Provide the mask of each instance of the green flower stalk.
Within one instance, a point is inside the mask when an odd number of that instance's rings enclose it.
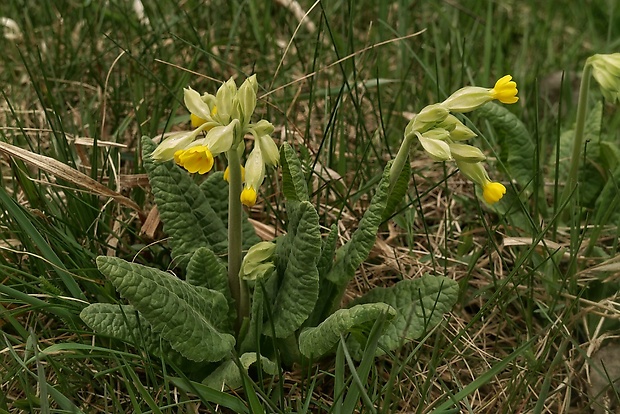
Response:
[[[214,167],[214,158],[225,152],[229,164],[224,173],[224,179],[229,182],[228,259],[229,288],[237,306],[237,329],[241,326],[243,319],[249,315],[249,302],[246,281],[240,277],[242,236],[241,221],[242,204],[251,207],[257,202],[258,190],[264,179],[267,166],[277,166],[279,161],[279,151],[271,136],[274,130],[273,124],[263,119],[255,124],[250,122],[256,107],[258,86],[255,74],[245,80],[238,89],[232,78],[222,84],[215,95],[207,93],[201,95],[191,88],[184,89],[184,102],[190,113],[190,122],[193,130],[174,133],[161,142],[152,154],[154,160],[160,162],[172,160],[191,173],[206,174]],[[246,160],[245,167],[240,164],[245,147],[244,138],[247,134],[254,137],[254,146]]]
[[[598,82],[604,97],[608,100],[613,103],[620,100],[620,53],[612,54],[597,54],[590,57],[586,60],[582,73],[575,126],[575,137],[573,143],[571,162],[567,182],[562,195],[561,205],[567,200],[577,184],[578,173],[581,156],[581,152],[584,144],[588,97],[590,86],[590,75]]]
[[[421,110],[409,123],[405,129],[405,136],[391,170],[390,180],[393,186],[400,174],[409,154],[410,149],[415,137],[433,160],[438,161],[447,161],[454,160],[463,174],[482,188],[484,200],[490,204],[498,202],[506,192],[506,188],[500,183],[491,181],[481,162],[487,158],[480,149],[462,142],[477,136],[474,132],[467,127],[452,114],[469,112],[492,100],[498,100],[503,103],[510,104],[518,102],[517,86],[510,75],[506,75],[498,80],[493,88],[488,88],[469,86],[459,89],[441,103],[429,105]]]

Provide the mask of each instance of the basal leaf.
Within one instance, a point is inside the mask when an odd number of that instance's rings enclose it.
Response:
[[[112,283],[123,297],[127,299],[151,325],[154,330],[170,343],[172,347],[185,357],[194,361],[218,361],[229,355],[236,341],[233,336],[223,332],[220,327],[228,322],[228,307],[225,297],[219,292],[194,286],[166,272],[125,261],[118,258],[101,256],[97,258],[98,268]]]
[[[232,360],[226,360],[206,378],[201,382],[205,385],[216,390],[223,390],[225,386],[232,390],[243,386],[243,378],[238,365]],[[253,351],[240,355],[239,362],[242,368],[247,372],[251,365],[257,363],[257,354]],[[277,375],[278,369],[276,364],[264,356],[260,356],[261,362],[261,367],[264,372],[270,375]]]
[[[338,342],[341,334],[345,334],[354,330],[369,330],[380,315],[387,314],[391,320],[397,315],[395,309],[384,303],[368,303],[354,306],[350,308],[338,310],[332,314],[324,321],[316,327],[303,329],[299,337],[299,345],[300,351],[304,356],[316,358],[320,357],[333,349]]]
[[[457,300],[459,288],[457,282],[446,277],[426,275],[418,279],[401,281],[390,287],[382,288],[375,288],[362,297],[353,301],[352,305],[383,302],[397,310],[397,315],[380,340],[381,347],[385,350],[393,350],[405,343],[421,337],[424,333],[435,326],[443,319],[443,315],[451,310]]]
[[[381,179],[374,195],[371,200],[370,204],[358,226],[347,243],[337,250],[335,262],[331,270],[327,275],[327,279],[339,286],[345,286],[354,275],[358,268],[368,256],[375,242],[379,225],[381,224],[389,193],[389,173],[392,163],[390,162],[385,168]]]
[[[283,251],[288,252],[286,257],[276,257],[279,264],[285,263],[273,309],[273,321],[277,338],[287,337],[302,325],[313,310],[318,296],[319,280],[317,265],[321,248],[321,240],[318,214],[312,205],[308,202],[301,202],[297,212],[289,223],[288,232],[284,238],[291,248],[285,250],[277,249],[276,256]],[[265,326],[265,333],[270,334]]]
[[[226,297],[230,297],[230,292],[228,282],[227,270],[225,264],[212,251],[205,247],[201,247],[196,250],[190,259],[186,271],[186,281],[194,286],[199,286],[218,291]]]
[[[511,178],[515,180],[521,188],[525,188],[531,183],[536,170],[534,163],[535,157],[535,147],[532,139],[527,129],[523,123],[518,117],[503,106],[490,102],[477,109],[477,113],[488,121],[495,131],[498,137],[498,142],[501,146],[504,163]]]
[[[134,307],[130,305],[119,305],[107,303],[94,303],[83,309],[80,316],[85,323],[97,333],[113,337],[132,344],[139,348],[144,349],[156,356],[163,356],[178,364],[183,360],[180,354],[171,347],[170,343],[161,337],[158,333],[154,332],[150,323],[136,311]]]
[[[226,228],[228,221],[228,197],[229,185],[223,178],[223,172],[212,172],[200,186],[201,190],[209,201],[209,203]],[[250,223],[246,212],[242,210],[242,222],[243,242],[242,247],[246,250],[262,240],[257,235],[254,226]]]
[[[144,137],[142,141],[144,163],[161,218],[164,224],[164,230],[170,237],[170,242],[175,260],[184,265],[195,250],[200,247],[206,247],[218,254],[226,251],[227,241],[227,230],[221,219],[210,205],[208,199],[187,172],[171,162],[155,163],[150,157],[150,152],[154,149],[154,145],[150,139]]]
[[[284,196],[287,200],[298,201],[309,201],[307,185],[300,160],[292,147],[287,143],[283,143],[281,150],[282,178],[282,188]]]
[[[321,254],[318,261],[317,268],[319,272],[319,275],[324,276],[329,272],[333,264],[336,248],[336,244],[338,237],[338,228],[334,223],[331,228],[329,233],[322,243]]]

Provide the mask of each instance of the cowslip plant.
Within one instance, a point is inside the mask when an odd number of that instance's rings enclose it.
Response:
[[[405,195],[411,174],[408,158],[412,139],[417,137],[429,154],[439,160],[455,159],[466,175],[483,187],[486,201],[495,202],[502,196],[501,184],[491,182],[480,163],[485,158],[480,150],[461,142],[476,135],[449,112],[466,112],[494,98],[509,103],[517,101],[515,83],[503,77],[493,89],[465,87],[442,103],[426,107],[408,124],[403,144],[395,160],[387,163],[367,209],[349,241],[338,247],[337,225],[321,235],[318,211],[310,201],[304,171],[294,149],[285,142],[279,151],[270,137],[274,127],[265,119],[252,124],[258,86],[254,75],[237,88],[232,79],[222,85],[216,95],[202,94],[186,88],[185,100],[194,130],[172,134],[158,145],[145,136],[142,141],[144,163],[171,248],[178,275],[105,255],[96,259],[98,268],[130,304],[94,303],[83,310],[80,317],[95,331],[138,345],[183,369],[190,366],[192,375],[213,388],[241,386],[244,370],[254,363],[270,375],[278,372],[277,359],[288,365],[324,357],[334,352],[343,337],[352,357],[361,358],[376,320],[385,320],[375,355],[391,351],[416,338],[440,323],[458,299],[458,283],[444,276],[426,275],[413,280],[403,280],[392,286],[377,288],[341,308],[344,290],[371,251],[379,227]],[[286,234],[271,241],[259,241],[241,206],[254,204],[267,167],[280,165],[288,221]],[[229,165],[224,173],[215,171],[199,184],[189,174],[210,172],[217,154],[225,154]],[[253,137],[253,145],[241,169],[246,137]]]

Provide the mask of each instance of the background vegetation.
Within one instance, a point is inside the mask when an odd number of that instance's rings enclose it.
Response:
[[[612,0],[564,1],[298,1],[145,1],[142,17],[130,1],[11,1],[0,4],[0,16],[15,20],[19,34],[3,18],[4,36],[0,36],[0,144],[10,144],[28,151],[0,159],[0,412],[214,412],[234,412],[262,406],[267,412],[453,412],[498,413],[521,412],[581,413],[589,410],[587,363],[598,348],[615,342],[620,308],[615,299],[618,287],[618,201],[613,148],[618,145],[619,110],[607,102],[590,116],[585,160],[578,190],[566,205],[559,202],[570,143],[578,86],[578,76],[588,55],[612,52],[620,49],[620,10]],[[507,109],[524,123],[508,129],[487,113],[473,113],[471,117],[481,134],[476,142],[490,155],[489,174],[509,187],[509,195],[493,209],[476,198],[473,185],[457,173],[454,164],[433,163],[419,148],[411,159],[414,173],[406,205],[382,229],[371,256],[347,291],[351,299],[375,286],[385,286],[429,272],[459,280],[462,298],[444,323],[415,344],[376,360],[362,379],[338,360],[279,374],[276,378],[256,378],[242,390],[227,394],[198,389],[188,391],[170,379],[183,375],[139,349],[102,337],[94,337],[77,316],[87,302],[120,300],[96,269],[94,258],[103,253],[166,269],[171,265],[166,237],[153,221],[153,204],[139,155],[140,136],[156,137],[190,119],[182,104],[182,87],[212,92],[230,75],[240,79],[257,72],[260,87],[258,111],[275,125],[279,142],[288,142],[300,151],[324,226],[340,221],[341,238],[346,239],[361,216],[385,163],[396,153],[409,115],[465,85],[489,86],[506,73],[518,82],[520,101]],[[259,235],[269,239],[282,230],[282,198],[276,173],[263,188],[262,201],[250,211]],[[362,392],[355,408],[337,403],[341,379]],[[527,145],[521,164],[531,175],[526,181],[515,169],[514,156]],[[71,170],[77,170],[116,193],[115,198]],[[42,154],[62,162],[68,169],[28,154]],[[601,95],[593,91],[591,108]]]

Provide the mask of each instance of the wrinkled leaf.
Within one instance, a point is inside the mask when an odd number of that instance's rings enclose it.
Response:
[[[186,281],[192,285],[202,287],[220,292],[227,299],[230,309],[234,309],[232,298],[229,287],[227,269],[224,263],[210,250],[203,246],[195,251],[187,265],[186,274]]]
[[[278,247],[284,243],[290,247],[286,249],[276,248],[276,259],[281,270],[284,266],[284,271],[280,274],[281,280],[273,308],[273,320],[276,336],[281,338],[288,336],[301,326],[313,310],[318,296],[319,280],[317,265],[321,248],[321,240],[318,214],[312,205],[308,202],[301,202],[297,212],[289,224],[287,235],[283,237],[284,241],[280,243]],[[268,335],[270,331],[266,325],[265,330]],[[283,253],[286,256],[278,256]]]
[[[125,261],[118,258],[101,256],[97,258],[98,268],[112,283],[123,297],[127,299],[151,325],[154,330],[170,343],[173,348],[185,357],[194,361],[218,361],[229,355],[235,344],[235,337],[221,331],[219,327],[226,324],[228,320],[228,306],[225,298],[220,292],[193,286],[166,272]]]
[[[385,168],[380,182],[368,208],[360,221],[358,226],[347,243],[337,250],[335,263],[326,278],[338,286],[346,285],[353,276],[358,268],[368,256],[375,242],[379,225],[381,224],[389,193],[390,178],[389,173],[392,163],[391,161]]]
[[[385,303],[397,310],[397,316],[388,327],[380,341],[381,348],[385,350],[394,350],[405,343],[419,338],[427,331],[442,321],[444,314],[450,311],[456,302],[459,290],[458,283],[451,279],[440,276],[425,275],[418,279],[401,281],[390,287],[382,288],[375,288],[362,297],[353,301],[352,306],[368,303]]]
[[[282,190],[284,195],[287,200],[296,201],[309,201],[307,185],[300,160],[292,147],[288,143],[284,143],[281,149],[282,177]]]
[[[303,329],[299,337],[299,348],[301,353],[308,358],[312,357],[317,358],[322,356],[334,348],[338,342],[341,334],[345,334],[354,330],[364,330],[369,331],[376,320],[383,314],[387,314],[391,320],[396,316],[396,311],[390,306],[384,303],[368,303],[354,306],[350,308],[338,310],[332,314],[324,321],[316,327]]]
[[[508,109],[504,106],[489,102],[478,109],[477,113],[488,121],[495,131],[498,137],[498,142],[501,146],[502,157],[505,165],[511,178],[515,180],[521,188],[526,188],[532,181],[536,169],[534,164],[535,156],[535,147],[531,136],[522,121]]]
[[[154,355],[166,357],[177,364],[182,361],[182,356],[170,346],[169,342],[163,339],[158,333],[154,332],[150,323],[136,311],[134,307],[130,305],[120,305],[105,303],[96,303],[88,306],[81,311],[80,316],[87,325],[97,333],[113,337],[132,344],[139,348],[144,349]]]
[[[156,163],[150,158],[150,154],[155,147],[154,143],[145,136],[142,141],[144,163],[165,231],[170,237],[170,242],[175,260],[184,266],[194,251],[200,247],[208,247],[217,254],[224,252],[227,246],[227,231],[223,222],[210,205],[208,199],[186,171],[170,162]]]
[[[223,390],[225,386],[232,390],[239,388],[243,385],[243,378],[238,365],[232,360],[226,360],[206,378],[201,382],[205,385],[216,390]],[[246,373],[251,366],[257,362],[257,354],[254,352],[249,352],[241,355],[239,361]],[[276,364],[264,356],[260,356],[261,362],[261,367],[264,372],[270,375],[277,375],[278,369]]]

